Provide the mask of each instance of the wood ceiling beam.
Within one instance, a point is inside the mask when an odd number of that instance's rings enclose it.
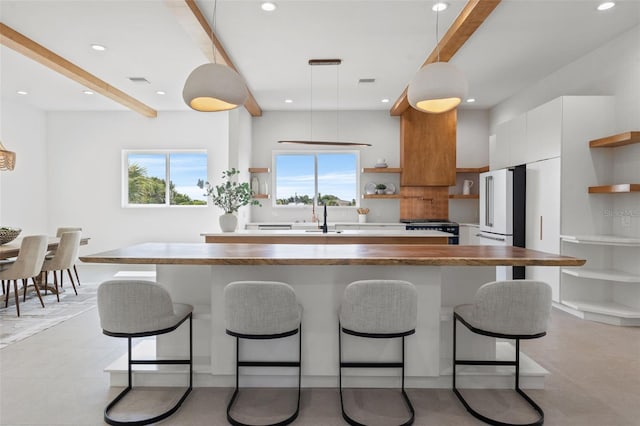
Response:
[[[448,62],[488,17],[502,0],[469,0],[461,12],[446,33],[438,43],[440,51],[440,62]],[[407,95],[407,88],[405,88],[390,110],[391,116],[400,116],[406,109],[410,107]],[[438,47],[436,46],[420,68],[437,61],[438,57]]]
[[[223,63],[240,74],[240,73],[231,60],[220,41],[215,35],[206,19],[196,4],[195,0],[185,0],[182,2],[178,2],[170,0],[165,0],[165,3],[172,11],[181,25],[196,43],[208,59],[214,63],[212,44],[215,46],[216,55],[215,62],[219,63]],[[260,107],[248,87],[248,97],[244,105],[246,109],[253,117],[262,116],[262,111]]]
[[[78,83],[119,103],[126,107],[147,117],[154,118],[157,116],[157,111],[109,84],[27,37],[4,24],[0,22],[0,44],[10,48],[21,54],[73,80]]]

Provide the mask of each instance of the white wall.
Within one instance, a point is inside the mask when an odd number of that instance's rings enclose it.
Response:
[[[251,165],[251,157],[252,145],[251,141],[252,135],[252,120],[250,115],[245,108],[238,108],[229,112],[229,168],[234,167],[240,171],[239,180],[242,182],[250,182],[250,176],[248,169]],[[251,208],[248,206],[241,208],[238,212],[238,229],[244,229],[245,224],[250,221],[251,213]]]
[[[48,230],[47,193],[47,171],[53,167],[47,156],[48,147],[45,140],[46,136],[46,116],[44,112],[31,107],[6,101],[2,101],[0,113],[0,138],[7,149],[16,153],[16,170],[0,172],[0,225],[22,228],[21,236],[32,234],[46,234]]]
[[[459,109],[457,115],[457,152],[456,166],[460,168],[477,168],[489,165],[489,110],[467,109]]]
[[[216,183],[222,171],[228,167],[229,151],[228,113],[207,114],[190,112],[160,112],[155,120],[130,112],[52,112],[48,114],[47,135],[49,172],[43,181],[49,190],[46,211],[48,218],[48,230],[51,235],[58,226],[81,226],[85,235],[92,237],[90,245],[82,249],[92,253],[147,241],[201,241],[200,232],[219,232],[218,216],[222,211],[215,207],[121,208],[122,149],[207,149],[209,156],[209,180]]]
[[[546,102],[563,95],[615,95],[615,126],[618,132],[640,129],[640,26],[636,26],[610,42],[556,71],[538,82],[501,103],[493,108],[490,115],[490,125],[491,133],[495,133],[495,126]]]

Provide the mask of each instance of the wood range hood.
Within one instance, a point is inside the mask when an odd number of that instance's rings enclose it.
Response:
[[[408,107],[401,115],[400,136],[400,163],[402,169],[400,195],[400,216],[401,220],[432,219],[448,219],[449,187],[456,184],[456,136],[457,114],[456,110],[438,114],[424,113]]]

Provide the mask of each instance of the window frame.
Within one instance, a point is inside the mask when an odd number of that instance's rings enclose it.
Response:
[[[170,158],[171,154],[199,153],[206,155],[206,175],[204,180],[208,181],[209,159],[208,151],[205,149],[123,149],[121,156],[121,208],[149,208],[153,209],[158,208],[208,208],[210,205],[210,197],[205,197],[206,204],[192,205],[183,205],[171,204],[170,193],[170,184],[171,180],[170,167]],[[130,204],[128,188],[129,180],[128,167],[129,169],[128,158],[129,154],[165,155],[165,204]],[[205,190],[203,187],[203,195]]]
[[[277,204],[277,163],[276,159],[278,155],[314,155],[314,187],[315,191],[313,199],[316,207],[323,207],[318,202],[317,193],[318,195],[318,155],[327,154],[354,154],[356,159],[355,163],[355,205],[351,206],[326,206],[331,209],[336,208],[356,208],[360,207],[361,192],[360,189],[360,150],[343,150],[345,149],[327,150],[299,149],[301,150],[272,150],[272,175],[271,179],[272,197],[272,208],[278,208],[291,209],[312,207],[312,205],[304,205],[300,206],[292,205],[281,205]]]

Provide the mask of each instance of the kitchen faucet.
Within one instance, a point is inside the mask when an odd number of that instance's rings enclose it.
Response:
[[[326,233],[328,232],[327,217],[327,206],[325,201],[324,208],[324,222],[322,226],[322,233]]]

